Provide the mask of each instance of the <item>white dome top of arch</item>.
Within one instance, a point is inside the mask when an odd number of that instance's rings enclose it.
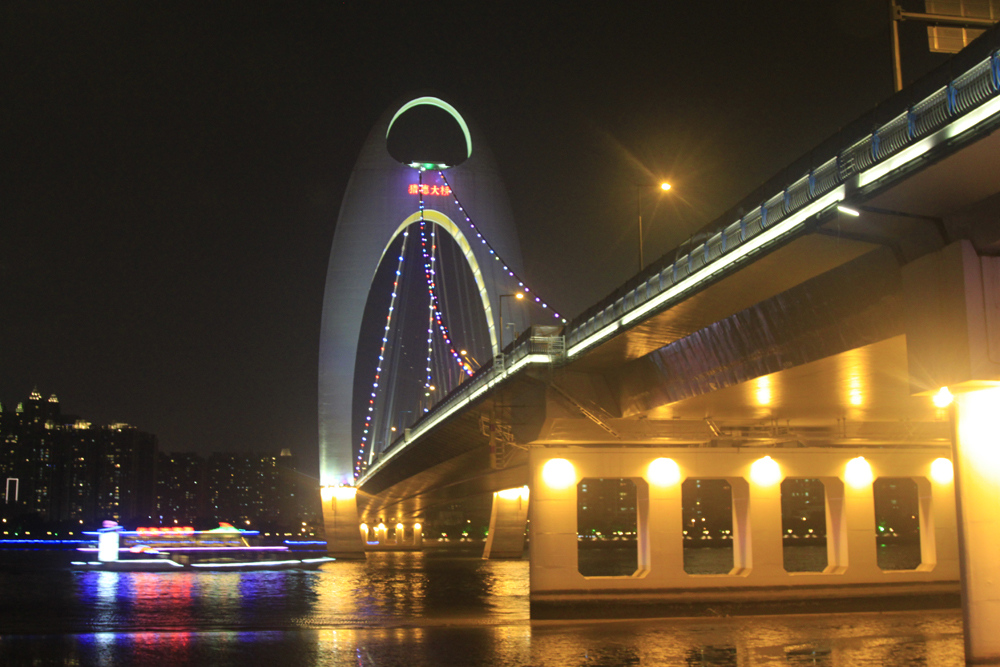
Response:
[[[472,142],[470,130],[461,115],[453,106],[438,98],[429,96],[425,96],[414,99],[400,107],[393,116],[388,125],[386,133],[386,139],[388,137],[393,125],[398,118],[407,111],[415,107],[422,106],[432,106],[443,110],[453,117],[460,127],[463,133],[466,142],[467,158],[472,156]]]

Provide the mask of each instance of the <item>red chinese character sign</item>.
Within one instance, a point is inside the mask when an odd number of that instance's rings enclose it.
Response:
[[[413,183],[408,186],[407,193],[413,195],[436,196],[448,196],[452,194],[452,191],[450,187],[446,185],[438,186],[440,185],[418,184]]]

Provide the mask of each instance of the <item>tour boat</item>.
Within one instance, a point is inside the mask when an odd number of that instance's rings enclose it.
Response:
[[[97,535],[98,547],[80,547],[79,552],[96,554],[96,560],[71,562],[73,569],[101,571],[205,571],[315,569],[324,563],[335,560],[329,557],[309,558],[295,558],[287,546],[259,546],[251,544],[250,539],[259,535],[258,531],[241,530],[227,523],[220,523],[220,527],[209,530],[195,530],[190,527],[145,527],[130,531],[124,530],[114,522],[107,520],[99,531],[86,535]]]

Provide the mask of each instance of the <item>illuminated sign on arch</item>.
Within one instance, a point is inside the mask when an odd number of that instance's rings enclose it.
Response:
[[[451,189],[448,185],[437,186],[439,185],[417,184],[410,184],[407,189],[407,193],[411,195],[438,196],[449,196],[453,193]]]

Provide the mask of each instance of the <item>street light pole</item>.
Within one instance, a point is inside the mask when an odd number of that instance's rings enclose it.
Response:
[[[501,294],[498,299],[499,303],[499,326],[500,330],[499,335],[499,344],[500,352],[502,353],[504,348],[503,341],[504,328],[503,323],[503,298],[510,298],[523,299],[524,297],[523,293],[517,292],[519,293]]]
[[[642,216],[642,188],[658,187],[664,192],[671,189],[671,185],[665,181],[656,186],[649,184],[635,184],[636,194],[638,229],[638,245],[639,273],[644,267],[643,239]]]

